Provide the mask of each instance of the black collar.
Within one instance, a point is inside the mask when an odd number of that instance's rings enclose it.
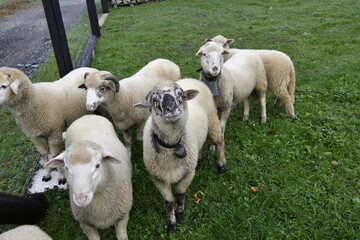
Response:
[[[202,70],[201,71],[201,79],[208,81],[217,81],[219,79],[221,72],[216,76],[212,76],[211,74],[207,73]]]
[[[163,141],[153,132],[152,133],[152,140],[156,151],[159,152],[160,150],[158,144],[163,147],[166,148],[170,149],[174,148],[174,153],[177,157],[182,158],[186,157],[186,150],[183,144],[181,144],[182,138],[181,136],[179,140],[176,144],[168,144]]]
[[[177,143],[173,144],[168,144],[166,143],[162,140],[153,132],[152,134],[153,140],[153,141],[157,143],[161,146],[165,148],[174,148],[179,145],[182,139],[181,136]]]

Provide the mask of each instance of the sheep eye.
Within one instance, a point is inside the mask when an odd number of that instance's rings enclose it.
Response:
[[[96,167],[97,170],[100,166],[100,164],[97,164]]]
[[[2,84],[1,89],[6,89],[7,87],[7,85],[3,85]]]
[[[101,93],[104,93],[106,89],[105,87],[101,87],[100,90]]]

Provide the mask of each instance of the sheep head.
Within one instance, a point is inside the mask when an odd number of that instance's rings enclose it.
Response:
[[[187,108],[186,101],[190,100],[196,97],[200,93],[196,90],[191,89],[184,91],[179,85],[175,84],[174,85],[161,88],[155,88],[147,94],[146,98],[142,103],[138,103],[132,106],[143,108],[151,108],[152,110],[153,117],[157,118],[161,118],[167,122],[175,122],[179,120],[183,115]]]
[[[222,45],[222,44],[215,42],[208,42],[202,46],[196,54],[196,55],[200,57],[201,61],[202,71],[203,71],[207,74],[209,74],[214,77],[219,75],[221,71],[222,67],[224,63],[224,54],[228,54],[229,53]]]
[[[109,92],[118,93],[120,87],[119,82],[116,77],[109,73],[102,71],[98,71],[100,72],[85,73],[84,77],[85,83],[78,87],[87,90],[87,94],[86,107],[88,111],[95,111],[100,104],[106,100],[106,96]]]
[[[0,70],[0,108],[6,105],[7,105],[10,100],[12,94],[18,94],[18,91],[21,84],[21,79],[28,79],[26,75],[21,71],[15,68],[1,67]]]
[[[234,41],[234,39],[228,39],[221,35],[218,35],[210,39],[205,39],[205,42],[216,42],[222,44],[224,48],[228,50],[230,47],[230,43],[231,45]]]
[[[105,180],[107,169],[106,171],[105,161],[110,161],[114,163],[120,163],[121,161],[115,158],[113,154],[96,143],[89,141],[81,141],[72,145],[59,155],[53,159],[49,160],[43,167],[64,167],[66,179],[71,191],[71,196],[74,203],[79,207],[84,207],[91,203],[93,197],[97,190]]]

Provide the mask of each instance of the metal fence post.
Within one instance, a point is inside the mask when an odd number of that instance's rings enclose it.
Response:
[[[59,0],[42,0],[43,5],[47,22],[50,35],[57,63],[60,76],[61,77],[65,76],[68,73],[73,69],[71,58],[67,41],[65,29],[60,8]]]
[[[86,0],[87,4],[88,13],[90,21],[91,28],[92,34],[93,35],[97,37],[101,37],[99,24],[98,20],[96,7],[95,2],[95,0]]]
[[[102,9],[103,13],[109,13],[107,2],[107,0],[101,0]]]

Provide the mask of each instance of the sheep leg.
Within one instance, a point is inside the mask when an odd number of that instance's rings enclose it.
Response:
[[[226,110],[221,111],[220,122],[220,124],[222,132],[223,138],[224,136],[226,123],[231,111],[231,106],[230,106],[225,109]]]
[[[292,98],[286,90],[283,91],[282,90],[278,96],[283,103],[284,101],[286,111],[288,115],[289,118],[294,119],[295,117],[293,102]]]
[[[171,184],[163,182],[155,177],[154,176],[153,181],[155,185],[160,192],[165,202],[168,218],[168,232],[172,233],[176,232],[176,227],[177,221],[176,223],[175,208],[175,204],[173,195],[171,189]]]
[[[137,140],[142,142],[143,140],[143,131],[145,123],[146,122],[142,123],[138,126],[137,133]]]
[[[97,229],[88,224],[80,222],[80,226],[83,232],[88,238],[90,240],[100,240],[100,237],[98,232]]]
[[[62,134],[61,132],[55,136],[50,137],[49,140],[49,148],[50,152],[53,157],[57,156],[61,151],[61,144]],[[58,184],[65,184],[66,182],[66,180],[63,167],[58,167],[57,169],[59,174],[58,179]]]
[[[266,122],[267,118],[266,111],[266,96],[265,92],[258,93],[260,94],[261,112],[261,124],[267,123]]]
[[[243,121],[247,121],[249,119],[250,105],[250,96],[249,96],[245,98],[244,101],[244,110]]]
[[[177,223],[181,223],[182,222],[184,218],[184,214],[185,194],[193,179],[195,174],[195,171],[191,171],[177,184],[176,189],[176,202],[177,204],[175,214]]]
[[[121,130],[121,132],[123,136],[124,140],[124,144],[128,153],[129,158],[131,159],[131,140],[132,142],[131,137],[131,132],[128,128],[128,130]]]
[[[277,97],[273,105],[273,108],[279,108],[281,104],[281,101],[279,97]]]
[[[218,173],[221,173],[220,174],[225,172],[227,167],[227,162],[225,157],[224,148],[224,136],[221,129],[220,122],[217,116],[217,114],[213,114],[209,117],[209,121],[208,134],[210,140],[215,146],[217,154],[217,161]]]
[[[128,240],[127,231],[127,226],[129,218],[129,214],[127,213],[126,215],[115,224],[116,231],[116,235],[118,240]]]
[[[48,146],[46,138],[41,137],[37,137],[31,139],[35,146],[37,150],[40,154],[41,158],[40,162],[43,164],[44,164],[49,160],[48,155]],[[44,170],[45,172],[43,177],[42,180],[43,181],[47,182],[48,181],[51,179],[51,168],[47,167],[45,168],[44,166]]]

